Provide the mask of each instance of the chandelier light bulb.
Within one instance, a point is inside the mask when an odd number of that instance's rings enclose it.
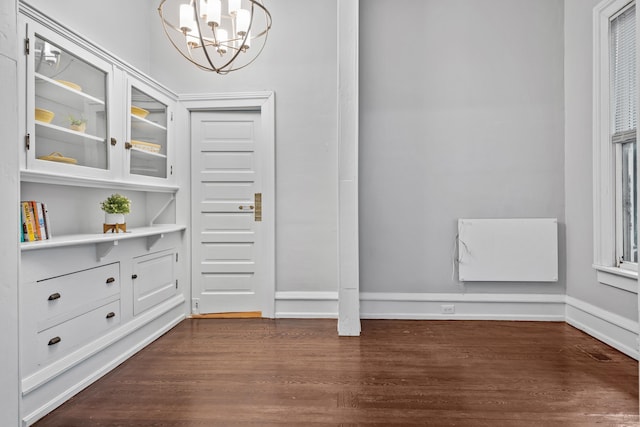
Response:
[[[227,30],[220,28],[216,29],[216,34],[218,42],[217,50],[220,55],[224,55],[227,51],[228,38],[228,34]]]
[[[194,11],[190,4],[181,4],[179,9],[180,17],[180,30],[185,34],[192,30],[195,23],[194,20]]]
[[[207,23],[211,28],[215,27],[220,26],[221,22],[221,0],[208,0],[207,7]]]
[[[237,12],[241,7],[241,0],[228,0],[228,11],[229,15],[235,15]]]
[[[198,9],[200,18],[202,19],[206,19],[207,13],[207,0],[199,0],[199,7]]]
[[[49,65],[53,65],[57,64],[60,53],[59,49],[46,42],[45,41],[42,54],[45,62]]]
[[[236,15],[236,27],[238,36],[244,37],[247,32],[248,31],[251,19],[251,14],[249,10],[243,9],[238,9]]]

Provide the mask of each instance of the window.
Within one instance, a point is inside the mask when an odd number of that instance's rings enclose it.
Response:
[[[599,279],[604,283],[637,292],[638,251],[637,198],[637,182],[636,139],[637,117],[636,28],[636,9],[634,0],[606,0],[594,9],[594,219],[595,223],[594,254],[594,265],[599,271]],[[627,283],[619,277],[611,279],[610,274],[634,279],[634,283]]]
[[[616,215],[616,259],[619,267],[637,269],[638,258],[637,247],[637,217],[636,194],[637,175],[636,158],[637,99],[636,80],[636,57],[635,4],[630,4],[611,20],[610,29],[610,73],[611,93],[610,97],[612,117],[611,122],[611,139],[615,152],[616,197],[615,201]]]

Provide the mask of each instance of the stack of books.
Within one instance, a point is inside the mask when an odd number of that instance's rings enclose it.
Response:
[[[22,222],[21,239],[22,242],[30,242],[51,239],[51,228],[46,204],[35,201],[23,201],[20,203],[21,209],[21,224]]]

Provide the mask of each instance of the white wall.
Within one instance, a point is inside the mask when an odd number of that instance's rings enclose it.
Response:
[[[592,147],[592,20],[593,8],[600,0],[565,0],[565,91],[566,95],[565,116],[565,180],[567,236],[567,294],[595,306],[633,320],[638,320],[637,295],[601,284],[596,279],[596,272],[591,266],[593,262]]]
[[[2,345],[0,345],[0,425],[5,426],[19,425],[19,406],[20,398],[18,348],[18,273],[19,257],[17,225],[19,221],[17,206],[10,203],[0,210],[0,233],[2,240],[0,247],[0,323],[2,327]],[[19,180],[18,165],[18,123],[18,112],[17,108],[18,92],[17,85],[9,83],[17,80],[17,62],[16,13],[17,1],[0,1],[0,74],[3,80],[2,97],[0,97],[0,139],[5,142],[0,160],[0,191],[5,201],[13,201],[18,199]]]
[[[179,94],[261,91],[275,91],[276,142],[276,291],[337,291],[337,95],[336,24],[337,9],[335,1],[279,0],[265,2],[273,17],[273,28],[264,51],[258,59],[248,68],[223,76],[199,70],[185,60],[169,45],[159,25],[152,25],[152,42],[151,75]]]
[[[361,290],[368,292],[406,292],[565,293],[625,317],[637,320],[637,301],[632,295],[597,283],[592,267],[591,106],[591,11],[597,0],[449,0],[399,0],[393,7],[408,13],[388,14],[388,2],[368,0],[361,5],[360,153]],[[199,71],[179,57],[163,36],[156,10],[158,2],[115,1],[90,5],[78,0],[28,0],[34,5],[152,76],[178,93],[272,90],[276,92],[277,290],[336,291],[336,261],[336,2],[291,0],[268,1],[275,22],[265,51],[250,68],[225,76]],[[457,217],[521,217],[557,217],[560,221],[560,282],[556,284],[460,284],[452,278],[451,264]],[[390,37],[381,27],[406,38]],[[135,34],[138,43],[128,44]]]
[[[157,7],[156,1],[138,0],[134,1],[128,0],[91,1],[81,0],[26,0],[24,1],[60,23],[144,72],[149,74],[150,46],[150,32],[149,28],[153,19],[158,15],[155,11]]]
[[[452,278],[452,253],[458,218],[553,217],[560,221],[560,242],[564,242],[563,55],[563,4],[561,0],[403,0],[394,2],[393,9],[404,13],[389,13],[389,3],[382,0],[367,0],[360,7],[360,222],[361,291],[373,292],[455,293],[462,292],[563,294],[565,290],[565,247],[560,243],[560,281],[556,283],[470,283],[463,286]]]

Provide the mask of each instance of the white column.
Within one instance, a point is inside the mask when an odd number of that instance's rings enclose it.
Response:
[[[359,336],[361,332],[359,306],[358,188],[358,72],[359,0],[337,0],[338,30],[338,198],[338,267],[339,281],[338,333],[342,336]]]
[[[19,176],[18,163],[20,142],[25,140],[19,136],[18,125],[19,121],[18,114],[17,33],[16,24],[17,0],[0,2],[0,26],[5,37],[0,38],[0,73],[7,82],[0,104],[0,138],[5,142],[0,160],[0,186],[3,199],[7,202],[0,211],[0,225],[3,242],[0,246],[0,323],[2,327],[2,343],[0,347],[0,426],[20,426],[20,391],[18,350],[19,346],[18,327],[18,276],[19,254],[18,230],[19,218],[18,210],[19,194]]]

